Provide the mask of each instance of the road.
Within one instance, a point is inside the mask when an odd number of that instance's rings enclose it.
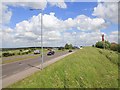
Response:
[[[24,60],[11,63],[3,65],[2,66],[2,78],[5,78],[20,72],[30,68],[38,65],[42,62],[41,57],[39,57],[32,59],[28,59]],[[48,57],[45,53],[44,58],[44,62],[48,61],[55,58],[68,53],[68,51],[64,51],[60,52],[56,52],[55,55],[49,56]]]

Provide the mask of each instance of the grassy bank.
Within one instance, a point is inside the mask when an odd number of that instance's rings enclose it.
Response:
[[[105,88],[118,87],[118,68],[117,64],[118,60],[118,55],[114,52],[111,53],[111,51],[98,49],[96,48],[89,47],[81,50],[79,50],[73,54],[68,56],[61,60],[49,66],[41,71],[37,72],[30,76],[8,87],[11,88],[65,88],[63,87],[70,88]]]

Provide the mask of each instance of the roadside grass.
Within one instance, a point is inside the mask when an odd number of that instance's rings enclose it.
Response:
[[[98,49],[101,54],[105,55],[106,58],[112,62],[112,63],[116,64],[120,63],[118,61],[118,57],[120,54],[120,53],[110,50]]]
[[[118,67],[116,58],[117,54],[113,52],[112,57],[111,55],[111,60],[105,56],[110,54],[110,51],[106,50],[99,49],[91,47],[87,47],[80,50],[79,50],[73,54],[68,56],[53,64],[45,68],[41,71],[37,72],[30,76],[8,87],[9,88],[117,88],[118,86]],[[101,52],[103,53],[100,53]],[[114,62],[116,63],[113,63]]]
[[[35,55],[33,56],[28,56],[21,58],[20,57],[18,58],[7,60],[2,60],[2,64],[12,63],[13,62],[20,61],[28,59],[36,58],[40,56],[41,55]]]

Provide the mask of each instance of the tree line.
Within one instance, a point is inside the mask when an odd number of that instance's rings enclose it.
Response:
[[[118,51],[120,54],[120,44],[115,43],[111,43],[108,41],[98,41],[95,45],[91,45],[94,47],[94,46],[98,48],[102,48],[103,50],[103,48],[115,51]]]

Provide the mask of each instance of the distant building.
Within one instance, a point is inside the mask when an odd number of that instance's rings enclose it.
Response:
[[[102,34],[102,41],[104,41],[104,34]]]

